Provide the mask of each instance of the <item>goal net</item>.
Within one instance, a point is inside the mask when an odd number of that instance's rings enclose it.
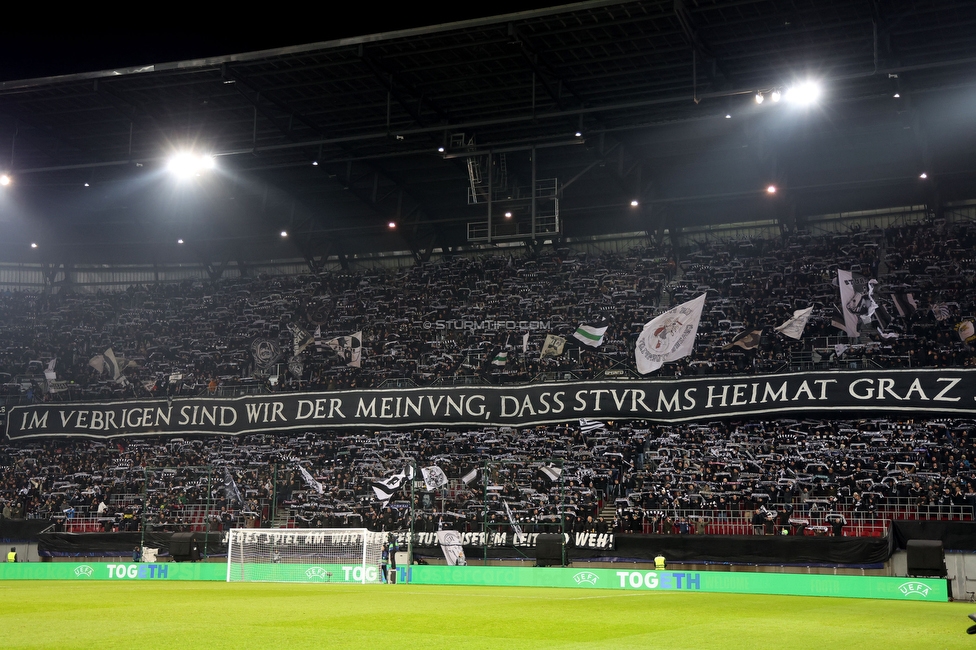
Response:
[[[233,529],[229,532],[227,582],[270,582],[377,583],[381,581],[381,553],[387,534],[370,532],[366,529]]]

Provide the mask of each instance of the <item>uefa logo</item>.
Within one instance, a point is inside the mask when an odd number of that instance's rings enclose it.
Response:
[[[305,573],[306,577],[311,580],[330,580],[333,574],[320,567],[310,567]]]
[[[588,571],[583,571],[574,575],[573,578],[577,585],[587,584],[595,586],[599,578],[596,574]]]
[[[90,578],[94,572],[92,567],[88,565],[81,565],[74,569],[75,576],[81,578]]]
[[[928,595],[931,588],[930,586],[923,583],[911,581],[913,582],[906,582],[899,586],[899,591],[907,597],[917,597],[926,598]]]

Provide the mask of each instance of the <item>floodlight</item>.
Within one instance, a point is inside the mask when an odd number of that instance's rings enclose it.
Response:
[[[216,165],[214,157],[210,155],[200,155],[188,152],[181,152],[171,157],[168,162],[167,167],[176,176],[182,178],[187,178],[198,175],[201,171],[214,169]]]
[[[630,204],[633,207],[637,207],[639,204],[638,200],[635,199],[631,201]]]
[[[928,177],[926,172],[922,172],[919,176],[920,179],[927,179],[927,177]]]
[[[766,189],[767,193],[770,194],[774,194],[778,191],[776,186],[771,184]]]
[[[582,137],[582,132],[578,131],[575,132],[575,137]]]
[[[727,119],[731,119],[731,114],[726,114],[725,117]]]
[[[11,182],[11,178],[8,175],[4,174],[0,176],[0,185],[4,186],[8,186]]]
[[[388,222],[388,228],[391,229],[395,229],[397,224],[396,223],[395,221],[392,221]]]
[[[758,92],[755,97],[755,102],[758,104],[762,104],[764,100],[764,95],[760,92]]]
[[[289,237],[287,231],[283,230],[280,232],[280,236],[283,238]]]
[[[312,164],[312,166],[318,166],[318,161],[313,161]]]
[[[780,91],[776,90],[774,90],[771,94],[771,100],[775,103],[779,102],[782,96]]]
[[[31,248],[34,249],[38,248],[38,245],[34,242],[33,241],[30,245]]]
[[[185,241],[181,238],[180,237],[177,241],[178,244],[183,244],[184,242]]]
[[[444,153],[445,152],[445,148],[443,146],[441,146],[436,150],[440,153]]]
[[[821,90],[817,83],[811,81],[807,81],[791,87],[786,91],[785,98],[788,101],[800,105],[809,105],[815,103],[820,96]]]
[[[512,212],[510,211],[506,211],[504,214],[505,218],[511,218],[512,216]]]

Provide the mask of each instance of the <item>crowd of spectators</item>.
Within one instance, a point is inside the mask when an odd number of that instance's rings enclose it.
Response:
[[[609,369],[633,370],[633,348],[643,325],[665,308],[706,292],[707,298],[694,354],[657,371],[657,375],[754,373],[796,368],[799,358],[811,363],[856,361],[881,367],[972,366],[971,348],[961,340],[953,326],[976,312],[976,223],[924,223],[908,226],[820,235],[798,232],[778,238],[704,243],[676,253],[668,245],[595,256],[560,249],[526,256],[451,256],[400,270],[370,270],[151,285],[95,294],[7,292],[0,294],[0,372],[8,374],[5,390],[29,400],[88,399],[210,393],[243,386],[257,390],[304,390],[376,387],[390,381],[418,384],[466,381],[519,382],[549,371],[590,379]],[[862,326],[862,337],[850,340],[831,324],[832,309],[838,301],[837,268],[879,279],[876,298],[894,318],[882,337],[875,324]],[[603,344],[597,348],[576,346],[571,334],[579,324],[605,318],[611,322]],[[361,367],[351,367],[324,342],[362,331]],[[772,331],[797,309],[815,306],[803,339],[797,342]],[[765,333],[757,350],[725,349],[738,333],[759,328]],[[567,351],[557,357],[539,357],[547,333],[567,337]],[[918,309],[914,315],[899,317],[890,299],[895,291],[912,294]],[[275,363],[256,362],[251,349],[255,340],[269,341],[279,354]],[[295,326],[319,337],[292,360]],[[111,348],[122,370],[118,380],[106,366],[88,362]],[[510,351],[504,367],[489,363],[498,350]],[[45,383],[44,371],[50,368],[57,380]],[[530,334],[523,353],[523,334]]]
[[[382,386],[388,382],[525,381],[546,372],[590,379],[607,370],[632,369],[633,345],[645,322],[669,306],[705,292],[706,307],[692,355],[657,372],[664,375],[772,372],[854,359],[880,367],[957,367],[974,365],[972,351],[953,326],[976,312],[976,223],[925,222],[909,226],[821,235],[797,232],[778,238],[705,243],[677,253],[665,246],[594,256],[561,249],[528,256],[452,256],[401,270],[370,270],[152,285],[99,294],[6,292],[0,295],[0,371],[10,374],[5,390],[20,400],[88,399],[210,393],[245,387],[256,391],[338,389]],[[95,519],[106,530],[163,527],[293,524],[312,526],[359,525],[388,530],[406,527],[405,495],[382,508],[370,489],[370,482],[401,470],[405,458],[440,466],[452,480],[446,490],[419,493],[417,529],[508,527],[507,504],[529,532],[551,529],[562,519],[572,531],[700,530],[706,515],[690,518],[685,513],[793,515],[817,520],[833,510],[853,517],[890,516],[893,503],[921,510],[975,506],[971,421],[783,420],[662,425],[618,422],[588,435],[572,424],[521,429],[423,429],[352,434],[325,430],[294,434],[124,440],[103,443],[62,439],[9,443],[0,453],[0,516],[11,518]],[[843,338],[831,323],[839,268],[880,280],[875,299],[895,315],[892,294],[912,294],[918,311],[894,317],[883,332],[866,324],[859,339]],[[578,324],[608,318],[609,331],[599,348],[571,347]],[[796,310],[813,305],[813,316],[799,342],[772,332]],[[361,366],[351,367],[326,342],[362,331]],[[549,332],[567,337],[569,351],[540,360],[540,347]],[[756,350],[728,346],[738,333],[761,328],[765,334]],[[279,359],[258,359],[251,352],[255,339],[277,344]],[[298,330],[316,337],[296,359],[290,359]],[[110,364],[89,362],[110,348],[121,371],[117,379]],[[550,460],[564,471],[555,483],[538,470]],[[488,478],[465,483],[459,477],[487,466]],[[489,363],[498,349],[511,351],[504,367]],[[299,465],[323,484],[322,493],[308,483]]]
[[[32,441],[0,448],[0,500],[4,517],[52,518],[69,527],[74,519],[95,519],[104,530],[136,530],[144,521],[155,529],[274,525],[306,527],[365,526],[378,531],[409,528],[410,489],[406,485],[384,506],[372,488],[374,482],[404,471],[410,458],[420,468],[438,465],[450,480],[447,486],[429,491],[415,484],[416,531],[429,532],[442,528],[477,531],[511,531],[506,503],[524,532],[565,531],[618,532],[704,532],[705,523],[752,516],[758,512],[807,519],[811,525],[825,523],[833,512],[852,520],[915,516],[931,511],[971,519],[976,500],[974,420],[824,420],[820,419],[655,425],[642,422],[614,423],[584,434],[576,424],[527,428],[425,429],[351,434],[324,430],[299,435],[149,439],[105,443],[73,440]],[[540,471],[545,466],[560,469],[558,478]]]

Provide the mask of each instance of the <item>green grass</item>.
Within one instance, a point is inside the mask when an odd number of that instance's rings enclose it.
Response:
[[[592,591],[528,588],[397,585],[348,586],[344,585],[108,582],[91,583],[32,581],[0,582],[0,646],[4,648],[236,648],[385,648],[391,650],[443,648],[489,648],[496,650],[566,648],[724,648],[852,648],[856,650],[908,648],[931,649],[976,647],[976,638],[966,634],[972,603],[936,603],[666,592]]]

